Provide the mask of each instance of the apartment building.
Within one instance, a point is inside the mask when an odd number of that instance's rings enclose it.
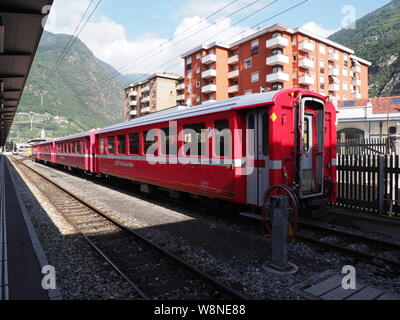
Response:
[[[371,63],[354,55],[354,51],[334,42],[320,37],[301,28],[292,29],[276,24],[231,44],[213,43],[206,46],[199,46],[181,56],[185,61],[185,96],[187,104],[197,105],[209,101],[218,100],[241,95],[295,87],[309,89],[331,97],[333,101],[360,99],[368,98],[368,68]]]
[[[170,73],[155,73],[147,78],[146,80],[129,85],[124,88],[125,94],[125,118],[127,121],[135,118],[144,115],[164,109],[178,105],[177,104],[177,81],[182,77],[178,75]]]

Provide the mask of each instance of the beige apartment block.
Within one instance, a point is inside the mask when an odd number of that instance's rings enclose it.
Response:
[[[187,104],[196,105],[209,101],[224,99],[241,95],[295,87],[313,90],[331,98],[334,102],[368,98],[368,68],[371,63],[354,55],[354,51],[337,43],[321,37],[301,28],[292,29],[276,24],[231,44],[214,43],[197,47],[182,55],[185,60],[185,100]]]
[[[144,81],[129,85],[124,88],[125,92],[125,117],[126,121],[133,119],[137,117],[161,110],[178,105],[177,104],[177,81],[182,77],[178,75],[170,73],[156,73],[148,77],[148,78]]]

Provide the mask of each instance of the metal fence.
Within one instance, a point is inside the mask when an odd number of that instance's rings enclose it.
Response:
[[[343,154],[338,156],[338,197],[336,206],[377,213],[384,215],[395,216],[400,216],[400,193],[399,189],[400,183],[400,170],[399,166],[400,160],[400,155],[371,155],[359,154],[353,155]]]
[[[389,136],[391,137],[372,138],[366,139],[362,138],[358,139],[337,140],[337,153],[341,155],[375,155],[396,154],[400,154],[400,137],[396,136]]]

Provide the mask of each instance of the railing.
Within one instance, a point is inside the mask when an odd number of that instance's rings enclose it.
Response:
[[[383,155],[389,153],[397,153],[396,144],[392,138],[371,138],[369,139],[353,139],[339,140],[337,143],[337,153],[340,155]]]

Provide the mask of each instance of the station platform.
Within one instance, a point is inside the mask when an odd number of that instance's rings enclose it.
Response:
[[[29,217],[22,199],[20,195],[16,190],[14,178],[11,174],[9,168],[10,164],[8,159],[4,156],[0,154],[0,300],[51,300],[59,298],[58,290],[44,290],[42,287],[42,267],[48,265],[47,260],[41,247],[35,230]]]

